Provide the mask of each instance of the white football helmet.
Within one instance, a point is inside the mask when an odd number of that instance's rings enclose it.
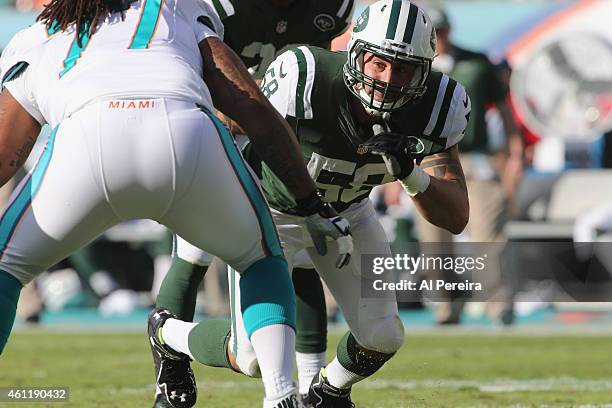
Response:
[[[410,102],[414,103],[422,97],[426,90],[425,83],[431,71],[431,65],[435,54],[436,42],[435,30],[429,16],[420,8],[407,0],[379,0],[366,8],[359,17],[351,34],[351,38],[348,44],[348,60],[344,67],[344,75],[345,83],[351,92],[360,99],[367,111],[373,115],[378,115],[398,109]],[[416,66],[410,83],[399,85],[379,80],[363,74],[364,54],[367,52],[390,61],[406,63]],[[374,90],[384,95],[381,101],[374,100]]]

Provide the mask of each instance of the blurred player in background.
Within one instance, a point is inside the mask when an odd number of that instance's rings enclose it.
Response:
[[[36,166],[18,186],[0,220],[0,349],[4,348],[13,324],[20,289],[37,275],[116,224],[128,219],[149,218],[158,221],[199,247],[219,256],[243,274],[243,291],[249,294],[242,307],[258,357],[269,363],[262,366],[262,376],[276,379],[293,375],[295,310],[292,286],[278,236],[262,192],[227,131],[212,113],[214,104],[248,131],[258,151],[291,189],[300,207],[309,213],[309,232],[339,238],[349,250],[351,241],[347,222],[320,198],[303,162],[293,133],[257,87],[239,58],[221,40],[224,29],[215,12],[203,2],[192,0],[143,1],[89,0],[53,0],[39,16],[40,22],[16,35],[0,61],[1,94],[0,106],[0,185],[6,183],[22,165],[45,122],[54,130]],[[172,315],[158,312],[151,314],[149,330],[157,352],[157,378],[168,398],[175,400],[175,406],[192,406],[196,397],[195,381],[190,370],[175,383],[165,381],[167,376],[189,366],[189,357],[167,348],[155,329]],[[284,399],[289,407],[294,396],[266,395],[266,401]]]
[[[354,0],[318,0],[314,1],[276,0],[207,0],[216,10],[224,24],[224,42],[238,54],[255,78],[259,81],[272,61],[284,51],[302,45],[312,45],[329,49],[333,39],[346,31],[353,15]],[[307,255],[304,251],[292,275],[297,297],[297,321],[296,342],[297,362],[300,392],[305,393],[312,379],[325,364],[327,324],[323,286]],[[194,316],[194,304],[198,287],[211,261],[211,256],[186,242],[180,237],[176,237],[178,251],[174,254],[171,267],[164,279],[163,289],[157,295],[156,306],[165,308],[185,321],[192,321]],[[230,330],[216,321],[209,320],[201,330],[209,335],[225,329],[220,335],[226,335]],[[234,136],[241,137],[244,131],[232,121],[224,118]],[[166,403],[163,394],[157,389],[155,407],[163,407]]]
[[[465,86],[472,102],[472,115],[461,144],[461,159],[471,197],[470,220],[467,228],[471,242],[499,242],[505,240],[502,234],[503,226],[510,215],[511,203],[522,175],[523,159],[523,148],[522,137],[515,124],[511,111],[506,102],[507,86],[502,83],[498,71],[485,55],[460,48],[451,42],[451,23],[445,11],[436,5],[426,8],[435,27],[438,43],[437,50],[438,54],[433,64],[433,69],[446,74]],[[495,105],[499,111],[506,137],[501,146],[495,147],[489,139],[485,117],[486,111],[489,105]],[[422,217],[417,217],[418,235],[421,242],[452,242],[452,236],[446,230],[438,228],[425,221]],[[438,323],[445,324],[459,323],[461,311],[464,301],[459,299],[441,304],[437,311]],[[509,295],[501,286],[498,272],[488,287],[500,287],[499,293],[493,295],[500,300],[509,299]],[[495,312],[498,318],[511,313],[511,300],[497,304],[503,309]],[[446,280],[452,280],[455,272],[441,272]]]
[[[368,7],[360,16],[352,33],[348,53],[334,53],[320,48],[303,46],[281,54],[268,68],[261,84],[264,94],[295,129],[310,173],[325,198],[352,224],[355,249],[348,268],[339,271],[335,254],[320,254],[317,240],[312,241],[304,235],[304,215],[289,194],[285,185],[274,175],[249,144],[243,150],[246,159],[260,177],[291,269],[295,256],[305,249],[342,310],[350,329],[339,343],[336,357],[313,380],[305,397],[307,406],[333,408],[355,407],[350,398],[352,385],[374,374],[392,357],[404,342],[404,329],[399,317],[395,292],[385,291],[375,298],[362,297],[362,277],[361,254],[391,255],[389,244],[369,197],[373,187],[398,180],[412,197],[417,208],[428,221],[455,234],[460,233],[468,221],[469,208],[467,191],[456,145],[462,138],[470,113],[470,101],[462,86],[444,74],[430,72],[436,48],[434,27],[425,13],[409,1],[381,0]],[[242,317],[237,310],[231,328],[233,341],[228,354],[227,335],[203,336],[204,322],[198,324],[169,319],[168,330],[173,337],[170,347],[187,354],[203,364],[230,368],[250,376],[257,376],[261,366],[252,350]],[[235,276],[232,300],[235,306],[241,303],[243,294],[238,291],[242,278]]]

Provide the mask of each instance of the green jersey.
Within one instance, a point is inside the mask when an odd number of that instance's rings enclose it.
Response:
[[[326,200],[339,212],[367,197],[373,187],[395,180],[387,173],[385,164],[380,156],[364,153],[359,144],[372,136],[372,129],[362,129],[355,120],[351,111],[351,101],[354,97],[345,86],[343,78],[343,66],[347,58],[346,53],[337,53],[314,47],[302,46],[282,54],[270,65],[261,84],[261,89],[275,107],[294,127],[308,171]],[[427,91],[418,104],[409,105],[391,114],[391,130],[409,136],[412,153],[418,158],[444,151],[455,145],[461,140],[469,117],[470,101],[462,86],[444,74],[432,72],[427,83]],[[264,163],[259,160],[251,147],[245,148],[245,157],[261,178],[262,187],[271,207],[286,213],[296,213],[295,200],[283,184]]]
[[[256,79],[260,79],[268,66],[279,54],[289,49],[306,44],[323,46],[348,29],[352,16],[355,0],[295,0],[287,10],[274,7],[269,0],[205,0],[213,5],[225,25],[224,41],[239,55]]]

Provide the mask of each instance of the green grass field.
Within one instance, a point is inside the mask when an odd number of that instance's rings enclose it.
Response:
[[[354,387],[353,398],[358,408],[393,407],[536,407],[612,406],[612,336],[557,336],[486,334],[460,335],[434,334],[410,334],[399,354],[376,375]],[[154,378],[146,336],[138,333],[65,333],[36,330],[26,330],[14,333],[0,361],[0,387],[66,386],[70,388],[70,401],[61,403],[0,403],[0,407],[129,407],[149,407],[152,400]],[[193,363],[199,386],[198,407],[261,407],[262,390],[259,380],[246,378],[222,369],[205,368]],[[330,338],[330,350],[334,349],[340,333],[336,332]]]

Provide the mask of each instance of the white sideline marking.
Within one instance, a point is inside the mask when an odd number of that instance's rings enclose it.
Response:
[[[612,390],[612,378],[604,379],[581,379],[570,377],[555,377],[551,378],[528,379],[524,380],[498,378],[486,381],[470,380],[432,379],[402,381],[378,379],[368,380],[359,383],[358,387],[362,389],[385,389],[389,388],[404,389],[427,388],[438,388],[457,389],[465,387],[473,387],[482,392],[498,393],[526,391],[601,391]],[[197,383],[199,389],[229,389],[246,388],[253,389],[262,388],[261,382],[257,380],[233,381],[224,381],[204,380]],[[154,393],[155,386],[151,385],[140,387],[124,387],[112,390],[113,394],[139,394],[147,392]]]

